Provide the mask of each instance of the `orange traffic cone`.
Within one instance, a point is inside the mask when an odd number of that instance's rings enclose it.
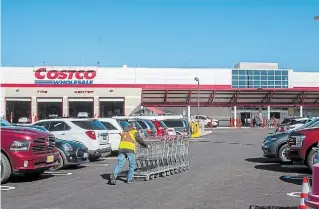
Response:
[[[300,204],[298,208],[301,209],[308,209],[308,208],[305,204],[305,199],[308,198],[308,193],[310,192],[309,181],[308,177],[304,177],[303,180],[302,186],[302,190],[300,196]]]

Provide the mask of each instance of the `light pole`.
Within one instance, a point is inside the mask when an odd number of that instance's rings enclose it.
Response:
[[[199,125],[199,93],[200,95],[199,86],[199,78],[197,77],[195,77],[194,80],[197,81],[197,88],[198,92],[197,101],[197,119]]]

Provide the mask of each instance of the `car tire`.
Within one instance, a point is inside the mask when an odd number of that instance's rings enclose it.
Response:
[[[59,155],[57,161],[56,160],[57,164],[57,165],[51,168],[50,170],[55,171],[60,170],[64,165],[64,161],[61,153],[59,150]]]
[[[292,161],[286,156],[288,155],[284,154],[288,152],[287,151],[289,148],[287,144],[283,144],[279,149],[278,154],[278,156],[281,162],[284,163],[288,163]]]
[[[10,177],[12,172],[11,165],[7,157],[7,156],[2,153],[1,154],[1,184],[6,183]]]
[[[313,150],[311,150],[307,157],[307,166],[310,170],[311,172],[314,164],[314,162],[313,161],[316,154],[317,153]]]

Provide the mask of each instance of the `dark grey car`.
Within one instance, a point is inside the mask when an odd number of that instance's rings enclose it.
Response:
[[[262,146],[263,156],[271,158],[278,158],[283,162],[290,162],[290,160],[287,156],[287,153],[289,148],[287,144],[288,137],[289,135],[289,131],[285,132],[281,132],[270,134],[266,136],[262,144]],[[317,126],[318,123],[319,125],[319,118],[315,118],[310,121],[304,125],[295,130],[294,131],[312,127]]]

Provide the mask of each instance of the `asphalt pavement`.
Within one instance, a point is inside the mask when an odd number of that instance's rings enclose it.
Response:
[[[18,177],[14,178],[4,186],[16,187],[6,191],[1,191],[1,200],[2,208],[122,208],[137,208],[141,209],[148,208],[243,208],[251,208],[271,206],[296,208],[299,203],[299,197],[287,196],[287,193],[300,192],[303,175],[310,176],[310,172],[304,167],[282,165],[275,159],[262,158],[261,143],[264,136],[272,130],[257,129],[222,129],[214,130],[213,133],[197,140],[192,140],[190,144],[190,170],[185,172],[164,178],[160,177],[149,181],[141,181],[137,180],[131,185],[118,180],[116,186],[108,185],[108,178],[117,161],[115,156],[95,163],[89,163],[82,167],[75,169],[61,170],[67,174],[53,175],[47,174],[37,179],[29,179]],[[125,169],[129,168],[126,164]]]

